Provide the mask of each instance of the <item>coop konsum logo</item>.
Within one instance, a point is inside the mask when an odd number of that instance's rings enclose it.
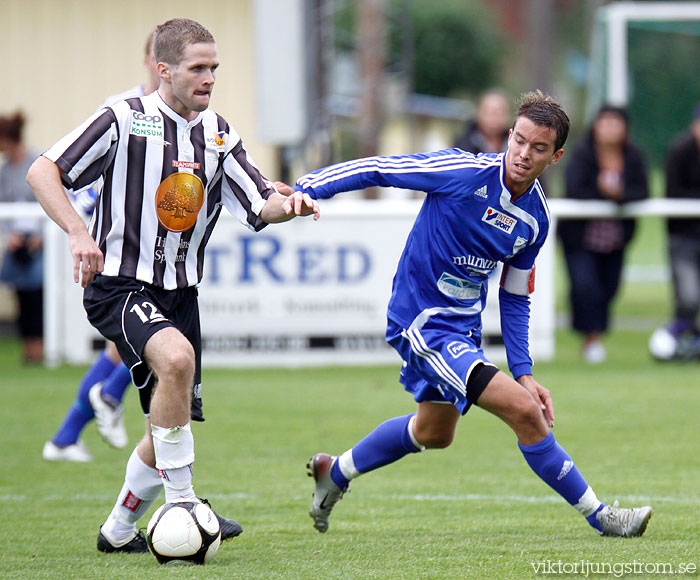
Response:
[[[157,115],[147,115],[138,111],[133,111],[129,134],[150,139],[158,139],[162,140],[164,136],[163,120],[161,116]]]
[[[508,234],[512,233],[518,220],[492,207],[489,206],[482,217],[482,221]]]

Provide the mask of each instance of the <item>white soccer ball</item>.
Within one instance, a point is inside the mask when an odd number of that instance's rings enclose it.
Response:
[[[652,334],[650,338],[648,347],[651,354],[656,359],[665,361],[670,360],[676,356],[678,349],[678,341],[676,337],[668,331],[664,326],[655,330]]]
[[[156,510],[150,520],[147,527],[147,539],[150,550],[160,564],[175,564],[179,563],[194,564],[204,564],[210,561],[217,551],[221,541],[220,526],[216,515],[209,506],[202,503],[191,501],[183,501],[165,504]]]

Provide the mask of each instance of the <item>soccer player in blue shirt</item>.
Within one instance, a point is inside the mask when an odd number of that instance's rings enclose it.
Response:
[[[388,312],[387,340],[404,359],[400,380],[418,404],[417,413],[386,420],[349,450],[337,456],[317,452],[307,466],[316,483],[310,513],[317,531],[326,532],[331,510],[353,478],[428,448],[445,448],[452,442],[458,420],[474,404],[499,417],[515,432],[521,452],[531,469],[586,518],[599,534],[625,537],[642,535],[652,514],[651,507],[624,509],[602,503],[552,433],[554,414],[550,392],[533,378],[528,342],[529,294],[533,289],[534,261],[546,238],[550,224],[547,204],[538,176],[561,159],[570,123],[560,105],[539,91],[522,95],[505,153],[475,155],[456,149],[394,157],[374,157],[347,162],[321,169],[299,179],[295,188],[315,199],[330,198],[339,192],[381,186],[425,191],[427,196],[406,243],[396,271]],[[505,265],[499,291],[502,332],[512,379],[485,358],[481,345],[481,315],[486,299],[488,277],[500,261]]]

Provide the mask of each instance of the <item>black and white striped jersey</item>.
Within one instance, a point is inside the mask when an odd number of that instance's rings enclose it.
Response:
[[[44,156],[58,164],[65,187],[78,189],[103,177],[104,182],[89,229],[105,257],[104,275],[131,277],[167,289],[181,288],[197,284],[202,278],[204,250],[223,205],[242,223],[255,232],[267,224],[258,216],[272,191],[248,156],[238,135],[221,116],[210,110],[202,111],[191,123],[178,115],[155,92],[147,96],[128,99],[100,110],[45,152]]]

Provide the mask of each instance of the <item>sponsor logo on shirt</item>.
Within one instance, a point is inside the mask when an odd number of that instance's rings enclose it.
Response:
[[[163,120],[161,116],[157,115],[147,115],[137,111],[133,111],[132,116],[129,134],[150,139],[163,140],[164,136]]]
[[[200,169],[200,163],[196,162],[183,161],[177,160],[172,160],[172,166],[177,168]]]
[[[214,132],[212,137],[207,137],[206,139],[207,143],[213,145],[218,152],[225,152],[225,131],[217,131],[219,132]]]
[[[482,217],[482,221],[510,235],[518,221],[518,220],[492,207],[489,206]]]
[[[447,349],[451,356],[456,359],[466,353],[474,353],[479,350],[469,343],[454,341],[447,345]]]
[[[194,226],[204,200],[204,187],[200,178],[194,174],[183,172],[175,172],[162,181],[157,190],[155,202],[158,221],[167,230],[173,232],[183,232]]]
[[[482,274],[487,275],[495,269],[498,263],[499,262],[486,258],[469,255],[467,256],[453,256],[453,264],[460,266],[465,266],[470,270]]]
[[[437,283],[438,289],[444,294],[451,297],[464,300],[476,299],[480,297],[481,289],[481,284],[475,283],[471,281],[443,272]]]

